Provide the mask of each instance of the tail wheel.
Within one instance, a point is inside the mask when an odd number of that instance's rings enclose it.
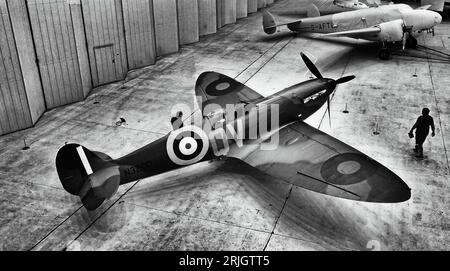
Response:
[[[390,51],[386,48],[382,48],[379,52],[379,58],[383,60],[388,60],[390,57]]]

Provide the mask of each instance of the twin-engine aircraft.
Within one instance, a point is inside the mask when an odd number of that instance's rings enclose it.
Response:
[[[261,172],[299,187],[332,196],[359,201],[390,203],[406,201],[411,195],[409,187],[394,173],[376,161],[344,143],[303,122],[326,103],[330,107],[330,97],[338,85],[353,80],[355,76],[347,76],[336,80],[323,77],[316,67],[305,55],[300,54],[308,68],[317,78],[294,85],[268,97],[264,97],[243,84],[225,75],[214,72],[206,72],[200,75],[196,84],[196,94],[199,98],[199,105],[202,110],[201,125],[192,125],[188,122],[181,128],[173,130],[167,135],[121,158],[113,159],[105,154],[90,150],[78,144],[67,144],[60,149],[56,158],[56,168],[62,185],[67,192],[80,197],[83,205],[89,210],[94,210],[115,193],[120,185],[205,161],[233,159],[234,164],[250,165]],[[245,110],[233,110],[223,113],[230,106],[241,105]]]
[[[263,20],[263,27],[266,34],[274,34],[279,26],[286,25],[289,30],[300,33],[304,32],[315,33],[320,33],[324,36],[342,36],[373,41],[377,41],[382,43],[382,47],[379,53],[379,58],[384,60],[389,59],[391,53],[390,49],[390,45],[397,42],[402,42],[403,51],[406,47],[415,48],[417,45],[417,40],[411,35],[415,32],[421,32],[425,30],[434,30],[434,26],[441,24],[442,18],[439,13],[421,8],[417,9],[413,9],[409,6],[405,4],[394,4],[343,12],[330,15],[320,16],[320,13],[316,6],[310,5],[307,12],[308,18],[297,20],[287,23],[277,24],[273,15],[268,10],[264,11]]]

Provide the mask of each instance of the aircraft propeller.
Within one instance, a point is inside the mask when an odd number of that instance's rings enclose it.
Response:
[[[313,75],[314,75],[318,78],[323,78],[323,77],[316,66],[315,65],[305,54],[301,52],[302,53],[300,53],[303,60],[307,67]]]
[[[331,95],[336,89],[339,84],[345,83],[354,79],[356,77],[353,75],[349,75],[351,76],[346,76],[335,80],[336,87],[334,89],[328,96],[327,99],[327,108],[329,120],[330,127],[331,127],[331,123],[330,98]],[[300,54],[305,64],[312,74],[313,74],[318,78],[323,78],[317,67],[305,54],[301,52]]]

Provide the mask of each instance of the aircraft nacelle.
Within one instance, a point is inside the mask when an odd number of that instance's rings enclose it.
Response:
[[[382,23],[377,26],[381,31],[378,33],[377,38],[382,41],[385,42],[394,42],[402,40],[403,34],[403,21],[400,19],[392,21],[383,23]]]
[[[430,29],[436,25],[440,24],[442,17],[436,12],[428,10],[412,10],[401,13],[406,27],[412,28],[412,31],[418,31]]]

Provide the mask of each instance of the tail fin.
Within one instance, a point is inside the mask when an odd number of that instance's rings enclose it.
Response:
[[[93,152],[84,147],[77,144],[68,144],[61,148],[58,152],[56,159],[56,166],[60,181],[64,189],[71,194],[79,196],[84,206],[89,210],[93,210],[97,208],[107,199],[113,196],[117,191],[120,184],[120,174],[119,167],[113,163],[111,158],[105,154]]]
[[[267,34],[273,34],[276,32],[277,28],[277,27],[274,16],[268,11],[266,9],[263,14],[263,24],[264,32]]]
[[[307,17],[318,17],[320,16],[320,12],[316,5],[312,4],[310,4],[307,9]]]

